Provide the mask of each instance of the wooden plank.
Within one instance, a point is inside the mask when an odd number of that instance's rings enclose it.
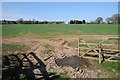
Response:
[[[120,56],[116,55],[106,54],[104,54],[104,56],[108,56],[115,57],[120,57]]]
[[[110,60],[106,59],[105,61],[114,62],[120,62],[119,60]]]
[[[109,57],[108,60],[110,60],[115,57]]]
[[[120,59],[120,56],[118,56],[120,53],[119,53],[115,55],[110,57],[110,58],[107,59],[109,60],[115,57],[119,57]]]
[[[109,54],[116,53],[114,52],[120,53],[120,50],[115,49],[117,50],[113,49],[115,50],[111,49],[103,49],[104,54],[107,54],[111,53]],[[80,48],[82,50],[89,50],[89,52],[91,48],[81,47]],[[94,48],[94,50],[99,50],[99,48]],[[83,54],[84,53],[82,52],[86,53],[85,52],[86,51],[80,52],[81,53]],[[78,49],[78,48],[74,48],[77,49]]]
[[[120,38],[108,38],[108,40],[120,40]]]
[[[93,50],[97,53],[100,54],[95,50],[94,50],[97,46],[90,48],[89,50],[82,55],[83,56],[88,53],[92,50]]]
[[[120,53],[117,53],[116,56],[119,56],[120,54]]]
[[[91,48],[85,47],[80,47],[80,50],[89,49]],[[77,49],[79,48],[74,48]]]
[[[87,43],[89,45],[98,45],[95,43]],[[83,45],[86,45],[86,43],[80,43]]]
[[[88,47],[80,47],[81,50],[90,50],[92,48]],[[98,50],[100,48],[94,48],[94,50]]]
[[[120,52],[120,50],[114,49],[110,49],[104,48],[103,51],[108,51],[113,52],[111,51],[116,52]],[[87,49],[91,49],[88,47],[80,47],[81,50]],[[98,50],[100,49],[96,47],[96,48],[93,49]],[[77,49],[79,48],[74,48]]]
[[[94,57],[82,56],[82,58],[90,59],[99,60],[99,58]]]
[[[120,50],[114,49],[104,49],[102,50],[111,51],[120,52]]]
[[[89,57],[84,56],[83,58],[82,56],[82,58],[95,60],[99,60],[99,58]],[[120,62],[117,60],[111,60],[105,59],[105,61],[116,62]],[[102,60],[102,59],[101,58],[101,60]]]
[[[90,48],[87,52],[82,55],[83,56],[92,50],[94,50],[94,52],[98,53],[94,48],[98,47],[98,45],[97,45],[94,47],[92,47],[89,45],[84,41],[82,42],[86,43],[86,45]]]
[[[89,49],[91,48],[84,47],[80,47],[80,49]],[[77,49],[79,48],[74,48]]]
[[[102,48],[103,51],[116,52],[120,52],[120,50],[115,49],[111,49],[103,48],[105,49]],[[85,49],[90,49],[92,48],[84,47],[79,47],[84,50]],[[99,50],[101,48],[96,48],[98,47],[94,48],[95,50]]]
[[[89,52],[91,53],[87,53],[87,55],[95,56],[96,55],[100,55],[95,53]]]
[[[105,56],[117,57],[120,57],[120,56],[116,55],[106,54],[102,54]],[[93,53],[88,53],[86,54],[91,55],[94,56],[99,54]]]

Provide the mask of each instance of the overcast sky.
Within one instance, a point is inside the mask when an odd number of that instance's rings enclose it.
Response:
[[[16,20],[20,18],[27,19],[27,20],[35,18],[37,20],[52,20],[52,21],[56,20],[60,21],[58,20],[68,21],[72,19],[77,19],[81,20],[85,19],[87,21],[95,20],[98,17],[103,17],[104,19],[113,15],[114,14],[118,13],[118,3],[116,2],[3,2],[2,5],[2,19]]]

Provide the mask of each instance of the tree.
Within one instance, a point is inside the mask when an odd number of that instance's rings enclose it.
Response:
[[[96,20],[97,25],[98,24],[102,22],[103,22],[103,18],[102,17],[98,17]]]
[[[70,20],[70,24],[74,24],[74,21],[72,20]]]
[[[87,22],[84,20],[83,19],[82,24],[85,24]]]
[[[32,21],[29,19],[28,23],[31,24]]]
[[[35,20],[35,24],[38,24],[39,23],[38,19],[36,22]]]
[[[106,19],[107,23],[109,24],[110,23],[114,23],[115,24],[120,23],[120,14],[113,14],[111,17],[107,18]]]
[[[112,22],[112,18],[108,17],[109,18],[106,18],[107,23],[110,24]]]
[[[112,18],[111,16],[113,23],[115,23],[115,24],[119,22],[120,14],[114,14],[113,16],[112,14]]]
[[[33,24],[37,21],[33,18],[32,23]]]
[[[43,24],[47,24],[48,22],[47,21],[43,21]]]
[[[6,22],[5,18],[3,21]]]
[[[78,20],[74,20],[74,24],[82,24],[82,21]]]
[[[95,24],[95,21],[90,21],[89,25],[90,24]]]
[[[18,23],[21,23],[19,24],[23,23],[24,19],[23,21],[23,18],[19,18]]]

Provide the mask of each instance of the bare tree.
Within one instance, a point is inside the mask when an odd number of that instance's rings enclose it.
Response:
[[[116,24],[120,21],[118,21],[120,17],[120,14],[115,14],[111,17],[113,22],[114,23]]]
[[[106,17],[106,20],[108,24],[111,23],[112,23],[112,18],[108,17],[107,19]]]
[[[24,19],[23,21],[23,18],[19,18],[16,22],[20,24],[23,23]]]
[[[97,25],[98,24],[102,22],[103,22],[103,18],[102,17],[98,17],[96,20]]]

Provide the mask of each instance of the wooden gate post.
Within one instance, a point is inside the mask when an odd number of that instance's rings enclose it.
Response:
[[[102,45],[100,43],[99,48],[99,64],[101,64],[104,59],[102,58],[104,58],[103,55],[102,50],[101,52],[102,48]]]
[[[101,60],[101,53],[99,53],[99,63],[100,65],[102,61]]]

